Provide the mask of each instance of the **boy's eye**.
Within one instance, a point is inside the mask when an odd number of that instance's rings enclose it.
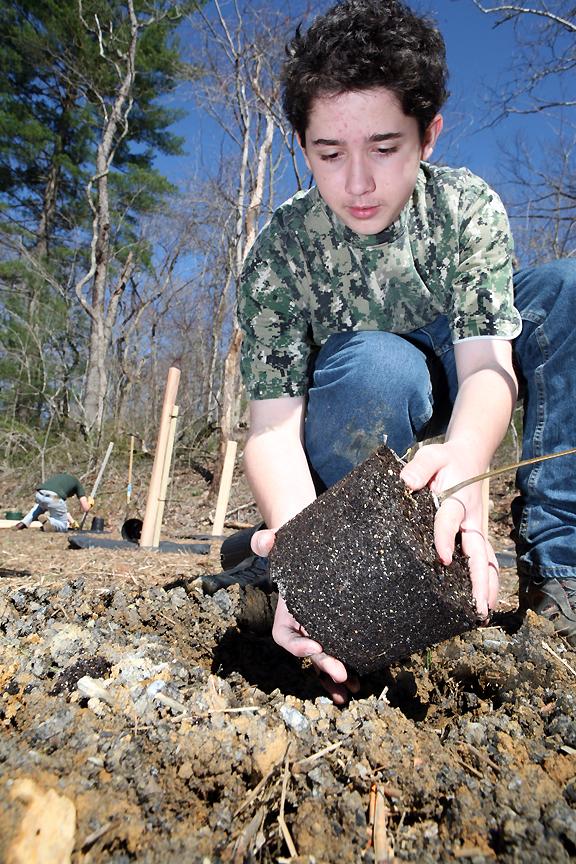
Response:
[[[331,153],[321,153],[320,157],[322,161],[332,161],[338,158],[339,154],[338,152],[335,152]]]
[[[396,152],[398,148],[396,147],[390,147],[388,148],[378,148],[377,150],[378,154],[386,155],[390,155]]]

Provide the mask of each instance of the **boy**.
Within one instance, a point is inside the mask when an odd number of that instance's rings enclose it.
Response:
[[[47,532],[66,532],[73,521],[67,509],[66,499],[74,495],[78,497],[81,508],[84,513],[88,513],[95,502],[91,497],[87,497],[83,486],[77,478],[67,473],[60,473],[50,477],[37,487],[35,499],[36,503],[21,521],[14,526],[16,530],[26,529],[36,518],[42,522],[42,531]]]
[[[486,470],[507,429],[518,394],[517,375],[525,395],[523,458],[574,446],[576,435],[566,370],[574,368],[575,340],[571,320],[576,262],[558,263],[519,273],[512,279],[512,246],[506,214],[496,193],[467,170],[434,167],[428,163],[442,128],[441,108],[447,96],[444,42],[435,28],[397,0],[342,0],[293,40],[283,76],[284,109],[297,135],[316,185],[282,205],[258,237],[247,262],[239,292],[239,316],[243,333],[242,372],[250,399],[251,425],[244,458],[247,476],[268,530],[257,532],[251,542],[256,555],[267,556],[276,530],[362,460],[383,440],[401,456],[416,442],[445,431],[445,443],[423,446],[400,474],[409,487],[442,490]],[[520,496],[513,507],[522,601],[552,618],[558,628],[576,645],[576,496],[571,479],[575,462],[568,457],[518,471]],[[495,555],[482,531],[481,484],[475,484],[444,500],[435,519],[435,542],[439,559],[449,565],[458,531],[469,560],[473,591],[480,616],[486,617],[497,601],[498,571]],[[276,642],[297,656],[309,656],[335,702],[342,703],[359,687],[343,665],[307,636],[279,597],[273,632]]]

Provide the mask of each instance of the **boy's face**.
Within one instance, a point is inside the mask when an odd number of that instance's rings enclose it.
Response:
[[[413,192],[418,174],[420,160],[429,158],[442,127],[442,118],[438,114],[429,126],[422,142],[416,118],[406,116],[396,96],[384,87],[315,98],[309,114],[304,155],[323,199],[346,226],[360,234],[377,234],[395,221]]]

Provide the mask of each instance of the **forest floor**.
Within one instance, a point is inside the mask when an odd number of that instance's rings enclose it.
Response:
[[[363,679],[361,692],[343,709],[331,705],[307,661],[299,661],[276,647],[269,633],[276,596],[236,587],[204,597],[196,577],[220,571],[218,543],[206,554],[152,552],[124,542],[118,549],[71,549],[68,536],[6,529],[0,535],[0,862],[29,864],[40,845],[45,861],[162,864],[233,862],[457,862],[568,862],[576,853],[576,653],[536,615],[518,616],[515,569],[503,568],[499,610],[491,625],[452,639]],[[202,475],[190,469],[177,470],[165,516],[163,540],[210,533],[212,512]],[[129,509],[120,479],[105,480],[94,513],[105,518],[106,538],[117,538],[125,516],[142,516],[147,478],[143,473]],[[510,549],[508,512],[513,489],[509,478],[492,482],[491,530],[498,550]],[[233,482],[228,525],[258,521],[240,469]],[[14,494],[14,480],[0,488],[4,509],[27,509],[32,500]]]

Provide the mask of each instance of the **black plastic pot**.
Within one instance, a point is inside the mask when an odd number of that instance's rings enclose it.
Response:
[[[129,518],[123,524],[121,530],[121,535],[124,540],[137,544],[140,541],[143,524],[143,520],[135,518]]]

